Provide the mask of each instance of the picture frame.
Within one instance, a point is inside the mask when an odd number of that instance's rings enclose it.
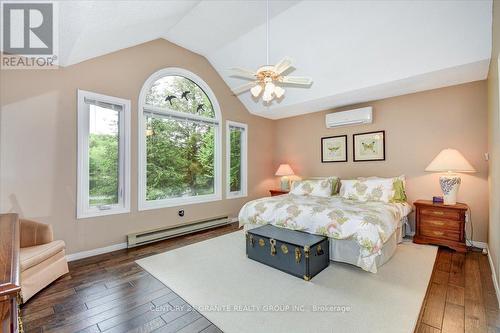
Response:
[[[347,135],[342,135],[338,136],[321,137],[321,162],[324,163],[347,162],[348,158],[347,149]]]
[[[385,161],[385,130],[368,132],[353,134],[353,162],[376,161]]]

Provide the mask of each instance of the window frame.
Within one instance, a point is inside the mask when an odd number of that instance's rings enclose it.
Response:
[[[226,198],[231,199],[247,197],[247,182],[248,172],[247,174],[248,166],[248,124],[227,120],[226,123]],[[230,191],[230,177],[231,151],[230,128],[232,127],[242,128],[243,132],[241,138],[241,191]]]
[[[138,101],[138,210],[140,211],[165,208],[186,205],[210,202],[222,200],[222,161],[222,130],[221,128],[222,120],[220,107],[215,95],[206,82],[197,75],[185,69],[173,67],[167,67],[159,70],[150,75],[143,85],[141,89]],[[153,83],[165,76],[181,76],[192,81],[199,86],[208,97],[212,105],[214,112],[214,118],[210,118],[197,115],[179,112],[168,108],[152,106],[146,109],[153,109],[157,112],[163,111],[165,115],[171,115],[178,116],[182,114],[184,118],[188,119],[199,120],[207,119],[214,123],[215,138],[214,165],[214,194],[186,197],[180,197],[157,200],[146,200],[147,173],[146,138],[146,124],[144,114],[146,103],[146,96]]]
[[[77,163],[77,219],[80,219],[110,215],[128,213],[130,212],[130,160],[131,104],[130,100],[78,89],[77,92],[77,128],[78,132]],[[123,109],[119,114],[119,170],[118,193],[119,199],[118,204],[108,205],[110,209],[101,209],[97,207],[91,207],[89,204],[89,138],[90,131],[89,112],[85,98],[96,100],[107,103],[121,105]]]

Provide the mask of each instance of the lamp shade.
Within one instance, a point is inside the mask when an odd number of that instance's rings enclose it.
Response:
[[[275,176],[287,176],[294,175],[294,173],[291,167],[287,164],[281,164],[276,172]]]
[[[435,172],[477,172],[474,168],[464,157],[458,150],[454,149],[444,149],[435,157],[427,167],[424,171]]]

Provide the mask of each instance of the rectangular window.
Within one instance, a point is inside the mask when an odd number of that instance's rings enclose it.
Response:
[[[85,91],[78,89],[78,179],[77,218],[82,218],[130,212],[129,188],[130,180],[129,160],[130,150],[130,101],[114,97],[107,96]]]
[[[226,170],[227,174],[226,185],[227,198],[245,197],[247,194],[247,135],[248,129],[246,124],[229,121],[228,120],[226,128],[226,151],[227,161]]]

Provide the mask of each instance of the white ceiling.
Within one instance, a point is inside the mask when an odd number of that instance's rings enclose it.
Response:
[[[284,99],[267,107],[260,101],[254,101],[248,92],[238,96],[251,113],[274,119],[323,110],[345,105],[483,79],[487,77],[491,48],[492,2],[488,0],[450,1],[283,1],[270,2],[271,20],[271,63],[275,63],[286,55],[292,57],[296,68],[290,75],[312,76],[314,83],[310,88],[287,87]],[[67,1],[59,3],[60,64],[66,66],[121,49],[159,38],[164,38],[206,57],[230,87],[239,86],[247,81],[228,76],[230,67],[242,67],[254,69],[265,63],[265,2],[247,0],[233,1],[201,0],[167,1]]]

